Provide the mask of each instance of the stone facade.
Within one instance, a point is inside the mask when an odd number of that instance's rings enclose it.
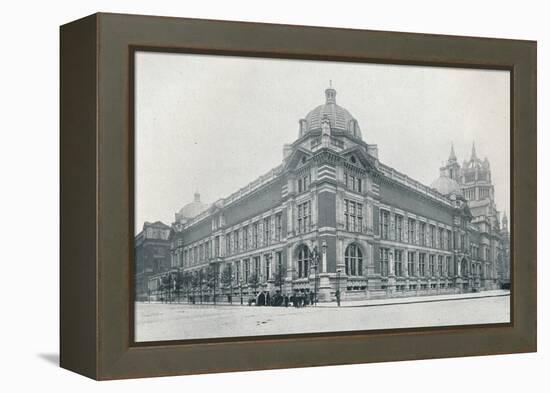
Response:
[[[315,108],[299,121],[298,139],[292,145],[285,145],[281,164],[228,197],[217,201],[192,218],[182,219],[178,212],[170,233],[171,271],[187,274],[189,283],[205,292],[223,294],[219,299],[228,301],[232,297],[251,297],[259,293],[276,293],[315,292],[319,301],[333,301],[338,290],[342,299],[371,298],[450,293],[497,288],[505,275],[506,236],[500,229],[487,162],[459,165],[452,150],[448,165],[440,169],[440,178],[429,187],[378,161],[378,146],[363,141],[358,122],[348,111],[336,104],[336,90],[327,88],[325,104]]]

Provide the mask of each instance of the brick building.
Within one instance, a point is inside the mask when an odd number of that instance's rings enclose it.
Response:
[[[135,268],[136,299],[141,301],[148,300],[148,296],[152,282],[152,277],[164,274],[170,269],[170,243],[169,239],[171,227],[159,221],[153,223],[145,222],[142,230],[135,238],[134,248]]]
[[[473,150],[471,159],[459,166],[453,148],[447,164],[441,168],[439,178],[429,187],[378,161],[378,146],[364,142],[357,119],[336,103],[336,91],[331,87],[325,90],[325,103],[316,107],[299,121],[298,138],[294,143],[284,146],[282,163],[229,196],[208,205],[200,205],[200,196],[182,211],[193,210],[192,214],[177,213],[170,234],[171,268],[195,277],[194,285],[205,286],[203,277],[210,277],[206,291],[213,291],[211,281],[218,292],[249,295],[261,292],[316,292],[320,301],[334,300],[336,291],[340,291],[343,299],[406,296],[490,289],[496,288],[507,275],[507,223],[501,231],[488,160],[480,161]]]

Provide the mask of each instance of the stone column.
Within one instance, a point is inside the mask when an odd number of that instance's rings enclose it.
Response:
[[[391,295],[395,290],[396,281],[395,274],[395,264],[394,249],[389,249],[388,258],[388,284],[387,282],[388,289],[388,293]]]

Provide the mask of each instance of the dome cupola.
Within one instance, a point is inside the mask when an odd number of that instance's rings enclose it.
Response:
[[[358,121],[350,114],[350,112],[336,103],[336,90],[332,86],[332,82],[325,92],[325,103],[316,107],[307,114],[305,118],[299,121],[300,127],[300,137],[310,132],[317,131],[321,133],[323,121],[329,120],[331,132],[343,132],[355,137],[361,139],[361,132]]]

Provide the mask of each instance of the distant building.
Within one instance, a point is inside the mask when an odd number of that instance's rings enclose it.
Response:
[[[473,218],[471,223],[474,230],[472,234],[473,240],[471,253],[476,254],[479,259],[487,261],[495,260],[497,264],[495,274],[500,283],[509,283],[510,277],[509,250],[509,239],[508,222],[505,214],[502,220],[502,228],[499,221],[500,214],[494,200],[494,186],[492,182],[490,164],[486,157],[482,160],[478,158],[474,144],[473,143],[470,160],[464,160],[462,166],[459,165],[452,145],[450,155],[446,165],[440,168],[440,177],[431,186],[446,195],[451,191],[458,190],[466,200]]]
[[[338,290],[342,299],[390,297],[462,292],[497,288],[509,275],[505,266],[508,256],[507,227],[500,228],[488,160],[480,161],[473,150],[471,160],[459,166],[453,148],[447,164],[440,169],[440,177],[429,187],[380,162],[377,145],[365,143],[358,121],[345,109],[336,103],[336,91],[331,87],[325,90],[325,102],[312,110],[299,122],[298,140],[283,147],[283,163],[231,195],[210,205],[203,205],[196,194],[194,202],[176,213],[170,236],[171,269],[195,277],[189,281],[205,291],[250,296],[259,292],[316,292],[320,301],[334,300]]]
[[[149,288],[151,277],[167,272],[170,268],[170,243],[169,238],[171,227],[159,221],[154,223],[145,222],[142,230],[135,238],[135,247],[134,251],[135,263],[135,268],[136,300],[148,300]]]

